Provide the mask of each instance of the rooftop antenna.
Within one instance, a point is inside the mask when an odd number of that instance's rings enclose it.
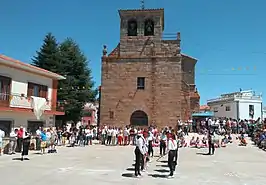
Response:
[[[141,9],[144,10],[145,8],[145,1],[143,0],[141,0]]]

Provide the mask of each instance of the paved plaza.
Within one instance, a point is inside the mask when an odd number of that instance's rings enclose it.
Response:
[[[78,147],[74,148],[60,147],[57,154],[47,154],[42,156],[32,152],[29,157],[30,160],[22,161],[13,159],[20,156],[9,156],[5,155],[0,157],[0,173],[1,185],[27,185],[31,184],[46,185],[60,185],[58,184],[71,185],[76,184],[80,185],[95,184],[104,185],[119,184],[123,185],[152,184],[158,185],[162,184],[207,185],[264,185],[266,181],[265,169],[266,159],[266,153],[252,146],[244,147],[240,147],[233,144],[225,148],[217,149],[216,155],[212,156],[202,155],[208,151],[205,149],[198,149],[186,148],[180,150],[179,166],[175,178],[171,179],[166,178],[169,172],[164,158],[158,162],[154,159],[149,165],[147,172],[143,172],[143,177],[138,179],[133,177],[134,169],[133,164],[134,162],[133,147],[129,146],[125,147],[116,147],[96,145],[82,148]],[[158,148],[155,152],[158,153]]]

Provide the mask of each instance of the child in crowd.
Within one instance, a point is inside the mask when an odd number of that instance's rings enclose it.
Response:
[[[181,137],[181,143],[180,147],[187,147],[187,143],[184,137]]]
[[[247,142],[243,134],[242,136],[241,134],[240,139],[240,144],[238,145],[242,146],[246,146],[247,144]]]
[[[193,136],[190,141],[190,147],[196,147],[196,144],[195,137]]]
[[[202,140],[202,147],[204,148],[208,147],[207,142],[207,141],[206,137],[203,137]]]
[[[197,148],[201,148],[200,142],[200,138],[198,137],[197,136],[195,143],[195,147]]]

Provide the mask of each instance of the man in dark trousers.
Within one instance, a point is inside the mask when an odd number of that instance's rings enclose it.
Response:
[[[174,159],[175,161],[176,156],[177,146],[177,142],[174,134],[168,134],[168,139],[167,143],[168,142],[167,146],[168,156],[168,164],[170,171],[169,178],[173,178],[174,176],[175,167],[176,165]]]
[[[141,177],[140,169],[141,165],[141,161],[143,160],[144,154],[144,141],[141,136],[142,135],[137,135],[136,145],[135,152],[135,176],[137,177]]]
[[[176,169],[176,168],[178,161],[178,150],[180,142],[180,139],[176,136],[178,135],[174,134],[175,133],[174,129],[171,133],[173,133],[173,139],[176,140],[177,144],[176,151],[175,152],[174,165],[175,163],[174,168],[174,172]]]
[[[215,145],[214,147],[215,138],[215,134],[213,130],[212,133],[209,129],[208,139],[209,151],[208,155],[213,155],[215,151]]]
[[[167,138],[167,134],[166,131],[163,131],[160,136],[160,156],[161,156],[165,155],[166,145]]]

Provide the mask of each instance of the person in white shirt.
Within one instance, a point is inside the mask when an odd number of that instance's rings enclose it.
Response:
[[[168,152],[168,164],[170,171],[169,178],[172,178],[174,174],[175,168],[176,163],[175,163],[174,159],[176,158],[177,147],[177,142],[174,134],[168,134],[167,148]]]
[[[92,137],[93,135],[91,130],[88,126],[85,130],[86,140],[85,141],[85,145],[92,145]]]
[[[145,144],[143,139],[141,135],[139,133],[137,136],[136,142],[135,155],[135,175],[136,177],[140,177],[141,175],[140,171],[141,163],[141,159],[142,161],[144,154],[145,156],[144,144]]]
[[[29,153],[29,149],[30,145],[31,135],[27,132],[26,132],[24,128],[23,137],[23,143],[21,157],[21,161],[25,160],[24,159],[24,156],[27,156]]]
[[[189,129],[187,120],[184,124],[184,127],[183,125],[185,135],[188,135]]]
[[[206,121],[208,121],[208,126],[211,126],[213,122],[211,118],[210,118]]]
[[[36,139],[35,137],[36,141],[36,148],[34,148],[38,151],[41,150],[41,141],[40,137],[42,128],[40,126],[36,131]]]
[[[153,157],[154,151],[153,150],[153,146],[154,136],[151,128],[149,132],[148,131],[149,134],[147,139],[148,141],[148,155],[151,157]]]
[[[209,131],[208,136],[208,141],[209,149],[209,153],[207,154],[212,155],[213,155],[215,151],[215,144],[214,146],[216,139],[216,134],[213,130],[212,132],[210,131]]]
[[[51,139],[52,135],[50,129],[47,129],[46,136],[46,140],[48,151],[52,150],[51,149]],[[49,153],[50,153],[50,152],[49,151]]]
[[[143,148],[144,154],[141,159],[141,171],[145,172],[145,171],[147,168],[147,162],[149,161],[148,154],[148,142],[147,137],[148,135],[143,133],[142,135],[141,133],[141,137],[143,140],[143,145],[144,143]]]
[[[116,128],[114,128],[113,127],[112,131],[111,135],[112,133],[111,138],[111,143],[113,146],[116,145],[117,136],[118,132]]]
[[[166,131],[163,131],[160,136],[160,156],[161,156],[165,155],[166,145],[167,136],[166,135]]]
[[[15,130],[13,129],[12,128],[10,135],[9,151],[9,153],[10,155],[15,154],[16,145],[17,141],[17,135]]]
[[[95,126],[92,130],[92,135],[93,133],[92,139],[96,139],[98,134],[97,130],[98,132],[98,128],[96,127]]]
[[[105,128],[102,128],[101,133],[101,144],[104,145],[106,144],[107,140],[107,128],[103,127]]]
[[[107,130],[107,143],[105,144],[110,145],[111,144],[112,136],[112,130],[113,130],[110,126]]]
[[[4,131],[0,129],[0,157],[2,154],[3,143],[3,139],[5,136],[5,132]]]
[[[126,127],[124,130],[123,134],[124,138],[124,145],[129,145],[129,141],[130,143],[129,138],[129,129]]]

